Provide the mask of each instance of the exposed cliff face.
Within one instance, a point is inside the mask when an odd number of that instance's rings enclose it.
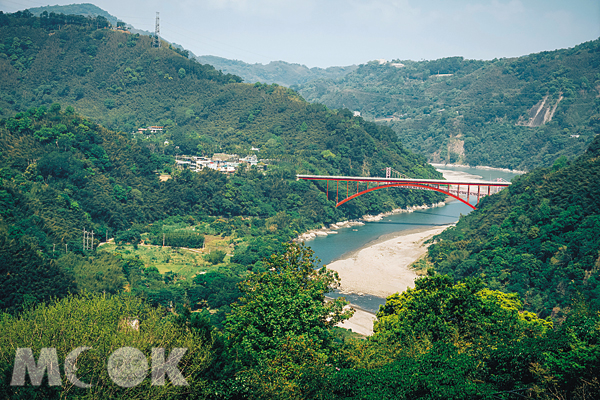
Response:
[[[464,145],[465,142],[458,137],[453,137],[455,138],[450,138],[445,148],[439,150],[434,153],[429,157],[429,161],[433,163],[467,164],[466,163]]]
[[[342,107],[361,113],[362,118],[386,124],[394,129],[406,147],[427,157],[431,161],[444,163],[451,156],[455,162],[522,170],[530,170],[538,166],[550,166],[560,157],[572,158],[583,153],[595,135],[600,133],[600,104],[597,100],[600,92],[600,79],[597,75],[600,62],[600,40],[594,40],[572,48],[534,54],[516,58],[487,61],[467,60],[457,57],[428,61],[401,60],[403,67],[398,68],[388,63],[369,62],[338,80],[324,79],[300,86],[300,93],[308,100],[329,106]],[[460,162],[461,152],[455,143],[457,139],[464,142],[464,158]]]
[[[560,93],[557,99],[552,99],[547,95],[538,103],[531,108],[529,112],[529,119],[526,122],[524,118],[520,118],[517,124],[518,125],[533,127],[538,127],[547,123],[551,121],[554,115],[559,104],[563,98],[562,93]]]

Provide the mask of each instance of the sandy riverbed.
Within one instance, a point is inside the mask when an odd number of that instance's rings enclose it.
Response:
[[[350,319],[343,322],[337,324],[337,326],[344,328],[349,329],[356,333],[367,336],[373,335],[373,324],[377,317],[373,314],[362,310],[356,309],[354,315]]]
[[[414,270],[410,269],[409,265],[426,253],[427,247],[422,243],[445,229],[450,225],[409,231],[390,239],[369,246],[359,250],[346,259],[332,262],[327,268],[338,272],[341,279],[341,285],[340,292],[345,293],[369,294],[381,297],[386,297],[394,293],[404,291],[409,286],[413,286],[414,280],[417,276]]]
[[[399,232],[397,236],[390,238],[384,238],[378,242],[358,250],[345,259],[336,261],[328,265],[327,268],[337,271],[341,279],[342,291],[386,297],[394,293],[405,291],[407,287],[414,287],[414,281],[418,274],[408,267],[426,253],[427,247],[422,244],[433,236],[441,232],[449,226],[442,226],[438,227]],[[337,325],[364,335],[371,335],[375,315],[358,309],[352,318]],[[441,164],[440,169],[446,179],[456,179],[481,180],[481,176],[473,175],[466,172],[445,170]]]
[[[440,233],[450,225],[431,228],[425,228],[401,232],[398,236],[388,238],[357,251],[345,259],[332,262],[327,268],[338,272],[341,279],[341,293],[369,294],[384,298],[394,293],[405,291],[407,287],[414,287],[414,281],[418,274],[408,266],[426,253],[427,247],[423,243],[433,236]],[[376,317],[372,314],[358,309],[355,316],[339,325],[343,327],[365,335],[372,335],[372,322]]]

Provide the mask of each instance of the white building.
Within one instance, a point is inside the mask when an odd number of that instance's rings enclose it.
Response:
[[[250,155],[246,157],[239,159],[240,163],[245,163],[250,165],[251,166],[257,165],[258,161],[257,156],[255,155]]]
[[[148,130],[152,133],[162,132],[164,127],[162,126],[150,126],[146,129]]]

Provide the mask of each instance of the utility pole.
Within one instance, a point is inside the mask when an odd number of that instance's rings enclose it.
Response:
[[[83,232],[82,249],[82,250],[86,250],[86,231],[84,227]]]
[[[153,42],[152,47],[160,48],[160,40],[159,36],[160,32],[159,21],[159,12],[156,12],[156,16],[155,29],[154,38]]]
[[[165,245],[165,233],[163,233],[163,240],[162,247],[166,246]]]
[[[93,240],[94,235],[94,231],[92,229],[91,235],[90,250],[93,250],[94,238]]]

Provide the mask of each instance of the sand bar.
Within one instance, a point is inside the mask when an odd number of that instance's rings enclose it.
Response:
[[[343,322],[337,324],[337,326],[342,328],[349,329],[356,333],[358,333],[365,336],[369,336],[373,334],[373,324],[376,319],[376,315],[363,310],[356,309],[354,315],[349,319]]]
[[[337,271],[341,279],[342,286],[341,291],[348,293],[370,294],[385,298],[393,293],[405,291],[407,287],[414,287],[414,281],[417,275],[409,266],[426,253],[427,247],[422,244],[433,236],[440,233],[450,225],[437,227],[398,232],[394,237],[385,237],[358,250],[342,260],[335,261],[329,264],[327,268]],[[374,314],[357,309],[355,315],[350,319],[337,325],[364,335],[372,335],[372,323],[376,318]],[[479,180],[483,177],[461,171],[441,170],[440,170],[446,179],[458,179]]]
[[[433,236],[440,233],[451,225],[445,225],[432,228],[425,228],[398,232],[398,235],[392,238],[384,238],[352,253],[348,258],[330,263],[327,268],[338,272],[341,279],[341,293],[369,294],[384,298],[394,293],[405,291],[407,287],[414,287],[414,281],[417,275],[409,266],[427,252],[427,246],[423,243]],[[358,309],[352,318],[337,325],[364,335],[372,334],[372,325],[376,315]]]
[[[405,291],[408,286],[412,287],[417,274],[409,266],[426,253],[427,249],[423,242],[446,229],[450,224],[433,228],[425,228],[417,230],[411,230],[392,238],[365,247],[353,253],[349,258],[332,262],[326,268],[337,271],[341,279],[341,285],[340,292],[345,293],[370,294],[380,297],[386,297],[394,293]]]

